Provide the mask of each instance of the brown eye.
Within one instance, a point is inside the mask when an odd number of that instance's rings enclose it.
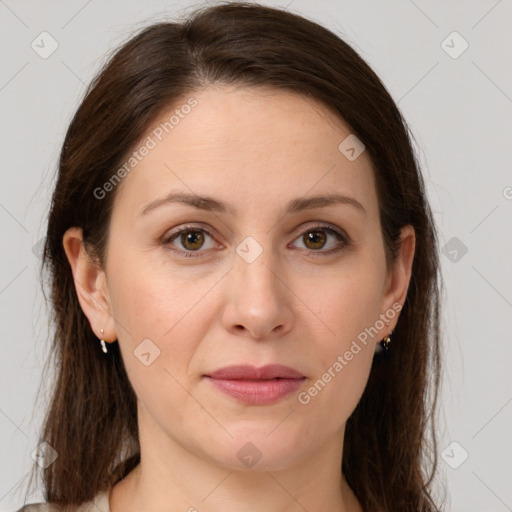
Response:
[[[184,227],[184,228],[165,237],[162,240],[163,245],[170,246],[174,250],[185,257],[200,256],[205,256],[208,251],[205,250],[215,248],[216,242],[212,235],[205,228],[191,227]]]
[[[184,248],[188,250],[196,250],[200,249],[204,242],[204,235],[202,231],[196,230],[191,230],[187,231],[183,231],[180,236],[180,240]]]
[[[324,232],[318,230],[310,231],[306,232],[303,236],[303,240],[305,244],[308,249],[321,249],[325,245],[327,238]]]
[[[349,245],[350,241],[349,237],[336,229],[325,225],[320,224],[320,225],[311,227],[302,233],[295,243],[298,243],[297,247],[302,249],[309,250],[309,255],[316,256],[328,255],[335,252],[343,249]]]

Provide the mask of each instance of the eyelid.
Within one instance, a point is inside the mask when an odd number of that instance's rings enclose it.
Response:
[[[303,224],[292,232],[300,235],[308,231],[316,229],[322,229],[329,230],[333,231],[344,239],[348,244],[351,240],[346,231],[342,229],[336,225],[326,221],[314,221],[311,223],[307,223]]]

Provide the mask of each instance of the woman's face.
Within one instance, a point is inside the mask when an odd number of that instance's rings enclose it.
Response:
[[[326,447],[341,453],[344,425],[362,395],[369,375],[376,344],[395,327],[408,285],[415,240],[410,230],[396,269],[392,274],[386,267],[373,169],[367,153],[350,149],[349,128],[319,104],[288,92],[263,89],[210,87],[190,95],[198,102],[191,108],[181,108],[190,98],[164,113],[142,140],[148,149],[137,152],[141,159],[119,183],[110,228],[102,291],[111,313],[86,311],[96,334],[104,326],[104,339],[118,339],[126,369],[138,399],[142,449],[157,457],[179,448],[225,467],[281,469],[306,460]],[[234,365],[266,366],[279,364],[295,370],[297,379],[279,370],[266,375],[226,374],[212,379],[213,372]],[[178,122],[167,132],[160,127],[179,109]],[[337,194],[351,199],[330,202],[313,198]]]

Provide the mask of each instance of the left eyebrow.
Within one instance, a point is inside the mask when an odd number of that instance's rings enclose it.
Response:
[[[165,204],[179,203],[191,206],[198,209],[227,214],[236,215],[236,209],[232,206],[225,203],[210,196],[202,196],[186,193],[171,193],[164,197],[153,201],[144,206],[138,215],[144,215],[153,210]],[[344,195],[336,194],[329,194],[327,195],[321,195],[305,198],[297,198],[290,201],[286,207],[286,213],[295,213],[309,209],[319,208],[342,204],[353,206],[364,215],[366,215],[366,211],[362,204],[355,199]]]
[[[328,195],[322,195],[305,198],[298,198],[290,201],[287,206],[286,213],[294,213],[308,209],[326,207],[339,204],[346,204],[355,207],[358,211],[364,215],[366,215],[366,210],[360,202],[353,198],[344,195],[336,194],[330,194]]]

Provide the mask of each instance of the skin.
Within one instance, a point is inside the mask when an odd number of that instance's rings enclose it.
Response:
[[[299,403],[296,392],[270,405],[247,405],[215,389],[202,375],[228,365],[282,363],[307,376],[300,390],[308,390],[365,329],[375,325],[380,315],[405,302],[416,242],[411,225],[402,230],[402,247],[395,267],[387,269],[372,164],[366,152],[350,162],[337,147],[351,133],[346,124],[320,104],[287,91],[211,86],[193,93],[199,104],[118,185],[111,222],[105,269],[93,263],[83,248],[80,228],[67,230],[63,242],[72,270],[80,303],[97,338],[117,340],[137,399],[142,463],[112,489],[110,501],[111,512],[151,511],[257,511],[268,510],[286,512],[322,510],[363,511],[340,471],[345,425],[365,389],[377,343],[396,327],[397,313],[307,405]],[[164,205],[140,216],[144,206],[172,191],[208,195],[229,204],[237,214],[210,212],[177,203]],[[347,203],[285,214],[284,207],[292,199],[336,192],[354,198],[364,206],[365,214]],[[352,240],[338,252],[324,254],[341,242],[326,230],[317,246],[301,236],[318,222],[331,223]],[[164,237],[187,224],[211,229],[212,237],[204,233],[204,243],[181,244],[179,237],[165,245]],[[250,264],[236,253],[236,248],[248,235],[254,238],[264,251]],[[144,339],[151,339],[161,354],[147,367],[132,353]],[[247,468],[236,453],[250,441],[263,455],[253,467]],[[200,257],[184,258],[170,248],[196,254]],[[172,108],[162,114],[161,121],[169,118]]]

